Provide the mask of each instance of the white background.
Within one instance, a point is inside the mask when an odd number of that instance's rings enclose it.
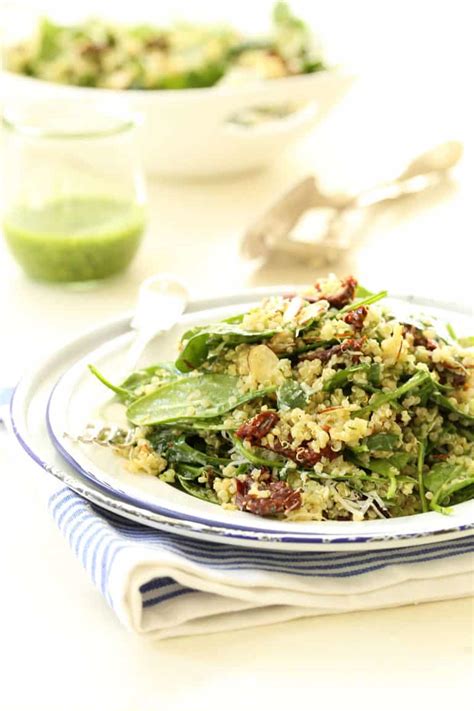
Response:
[[[5,384],[14,382],[36,357],[85,329],[132,306],[139,281],[158,270],[175,271],[187,281],[193,294],[219,293],[247,286],[314,279],[316,271],[307,265],[273,262],[259,267],[243,262],[237,252],[242,230],[284,189],[306,173],[316,173],[325,185],[338,189],[363,186],[394,174],[417,152],[445,138],[461,138],[467,151],[450,184],[384,212],[369,229],[353,254],[334,269],[343,274],[353,270],[368,287],[405,291],[472,304],[473,225],[472,102],[472,26],[470,2],[344,0],[295,2],[291,5],[311,20],[330,54],[357,71],[360,80],[327,121],[270,171],[234,179],[199,182],[154,182],[150,187],[151,225],[138,258],[126,275],[85,293],[29,282],[0,246],[0,371]],[[130,711],[150,709],[208,711],[216,709],[314,707],[363,709],[413,707],[440,709],[473,695],[473,608],[470,600],[306,620],[242,632],[154,643],[130,636],[118,624],[51,523],[34,485],[34,472],[16,467],[5,447],[0,452],[0,475],[3,504],[0,519],[0,646],[3,656],[0,690],[0,709],[15,711],[20,709]],[[127,17],[139,10],[143,16],[158,8],[181,17],[223,17],[248,26],[263,24],[270,2],[128,2],[80,3],[80,8],[107,8]],[[77,10],[77,3],[62,2],[62,13]]]

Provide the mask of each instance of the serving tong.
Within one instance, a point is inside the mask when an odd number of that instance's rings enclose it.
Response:
[[[420,192],[441,182],[449,170],[457,164],[463,153],[463,145],[456,141],[447,141],[416,157],[397,178],[354,195],[325,193],[320,187],[315,176],[307,176],[295,185],[274,203],[245,233],[241,245],[241,255],[248,259],[264,258],[277,251],[292,257],[307,259],[329,264],[335,261],[351,247],[351,239],[345,226],[346,220],[350,214],[370,207],[399,199],[407,195]],[[329,211],[329,218],[323,231],[317,239],[301,240],[293,231],[305,214],[315,210]]]

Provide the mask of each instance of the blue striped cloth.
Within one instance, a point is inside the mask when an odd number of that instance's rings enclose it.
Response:
[[[59,528],[94,583],[123,624],[140,633],[163,637],[212,632],[286,620],[303,616],[387,607],[471,595],[474,591],[473,564],[474,536],[470,535],[456,540],[399,549],[352,552],[313,552],[299,553],[241,548],[195,540],[143,527],[98,510],[65,487],[55,485],[49,501],[50,511]]]

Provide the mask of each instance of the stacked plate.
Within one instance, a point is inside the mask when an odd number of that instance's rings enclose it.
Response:
[[[14,432],[25,453],[45,471],[97,506],[142,524],[187,536],[240,546],[300,551],[317,550],[361,550],[407,546],[457,538],[470,533],[474,527],[474,500],[453,507],[453,513],[447,516],[432,512],[407,517],[360,522],[330,521],[300,523],[259,518],[249,513],[225,510],[213,504],[194,498],[154,477],[126,472],[120,460],[108,448],[83,444],[75,438],[90,421],[102,416],[105,405],[104,388],[89,373],[87,366],[91,362],[112,378],[119,373],[125,352],[132,338],[129,315],[82,335],[43,362],[18,385],[11,404],[11,414]],[[219,299],[194,302],[177,326],[157,339],[157,360],[175,359],[179,336],[192,326],[218,320],[247,309],[261,297],[282,292],[283,286],[276,289],[254,290]],[[410,297],[400,297],[395,304],[398,311],[429,313],[450,323],[461,332],[472,332],[472,313],[459,307],[420,301]],[[119,416],[109,406],[107,417]]]

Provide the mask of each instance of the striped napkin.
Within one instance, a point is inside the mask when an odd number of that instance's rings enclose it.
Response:
[[[124,520],[95,507],[31,463],[32,474],[49,501],[49,509],[58,527],[93,582],[123,624],[135,632],[161,638],[208,633],[280,622],[301,617],[390,607],[474,595],[474,534],[456,540],[399,549],[352,552],[279,552],[262,549],[250,549],[206,542],[152,529]],[[8,397],[0,389],[0,420]]]
[[[214,632],[284,621],[300,617],[389,607],[472,595],[474,591],[474,535],[451,541],[399,549],[358,552],[316,552],[298,553],[248,549],[200,541],[143,527],[98,510],[65,487],[58,487],[49,499],[50,511],[58,526],[93,581],[123,624],[136,632],[161,638]]]

